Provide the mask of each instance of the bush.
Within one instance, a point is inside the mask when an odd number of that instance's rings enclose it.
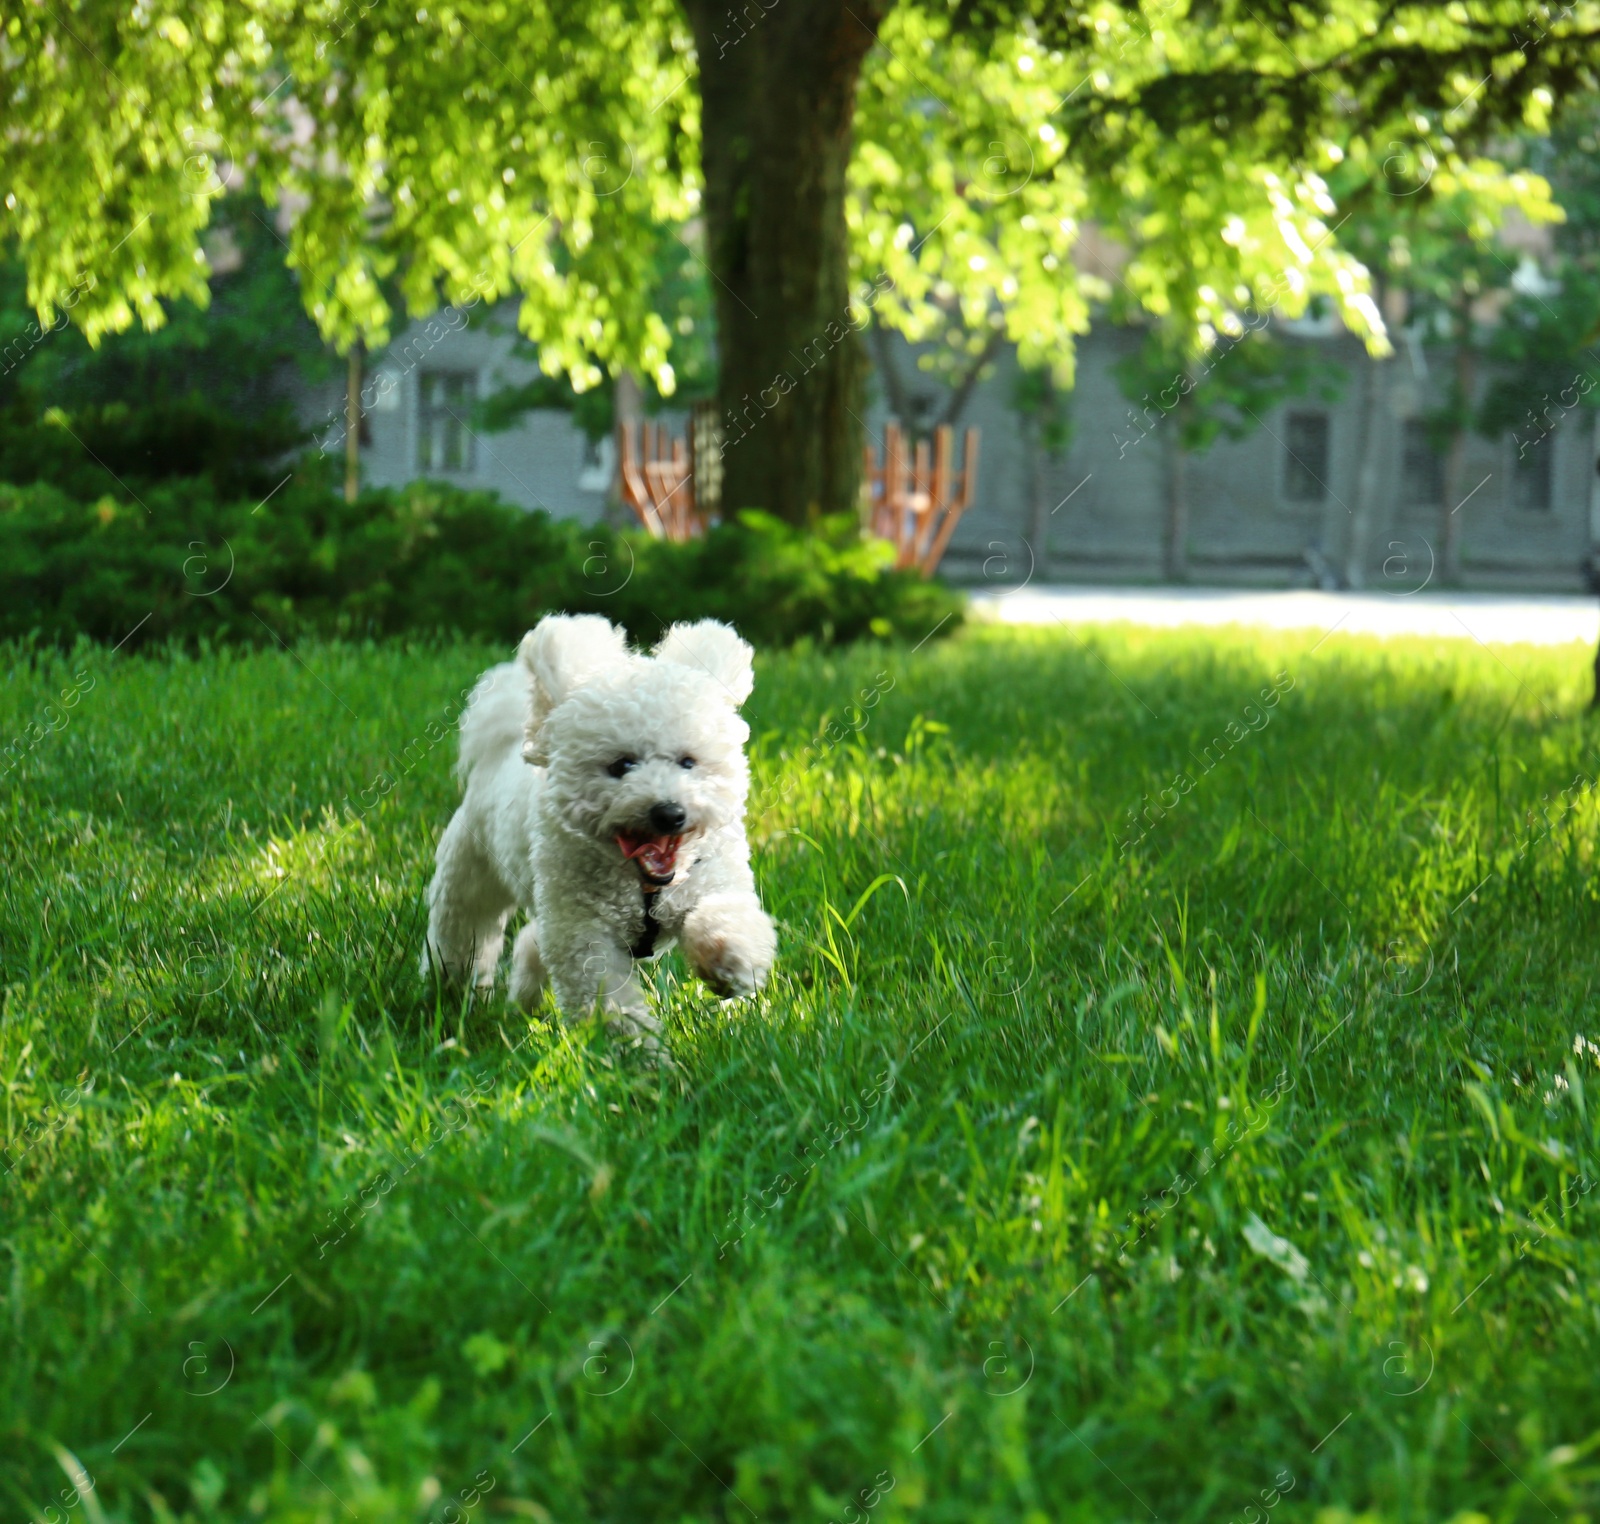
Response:
[[[164,640],[266,643],[309,635],[351,638],[455,634],[507,641],[551,610],[603,612],[645,640],[674,620],[708,616],[726,619],[759,645],[785,645],[807,637],[825,644],[870,637],[919,639],[959,624],[960,598],[946,588],[893,568],[889,546],[862,538],[849,516],[821,521],[813,533],[796,530],[764,514],[747,512],[698,541],[676,545],[515,509],[493,495],[429,483],[369,492],[348,504],[308,471],[263,503],[217,501],[201,482],[151,486],[137,501],[84,503],[47,484],[0,488],[0,637],[30,635],[65,645],[79,636],[134,645]]]
[[[307,433],[285,405],[229,411],[196,394],[131,406],[123,402],[79,407],[70,412],[52,407],[36,420],[20,409],[0,409],[0,481],[15,484],[48,483],[66,495],[88,501],[108,494],[120,500],[143,496],[161,482],[197,487],[208,496],[261,498],[288,468],[275,464],[306,441]]]

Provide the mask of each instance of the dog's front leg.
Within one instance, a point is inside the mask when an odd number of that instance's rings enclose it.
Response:
[[[571,1017],[600,1006],[613,1030],[636,1039],[653,1050],[659,1048],[659,1021],[649,1008],[630,953],[598,927],[590,927],[587,933],[556,935],[545,960],[560,1008]]]
[[[753,894],[728,892],[706,895],[686,916],[680,938],[690,966],[717,994],[725,997],[748,995],[762,987],[770,972],[777,948],[774,926]]]

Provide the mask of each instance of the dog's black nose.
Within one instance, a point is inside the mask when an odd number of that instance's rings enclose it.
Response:
[[[662,801],[653,805],[649,812],[649,821],[653,829],[659,834],[672,835],[681,831],[686,821],[686,813],[683,807],[675,802]]]

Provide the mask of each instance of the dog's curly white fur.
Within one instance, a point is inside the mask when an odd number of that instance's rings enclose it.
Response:
[[[763,985],[775,957],[775,932],[756,895],[743,819],[749,779],[743,748],[750,731],[737,711],[753,687],[752,652],[731,628],[712,620],[673,626],[650,656],[629,650],[624,632],[597,615],[552,616],[524,636],[517,659],[483,674],[462,717],[459,771],[465,795],[437,848],[424,967],[487,986],[494,980],[507,920],[518,906],[533,913],[513,946],[509,992],[523,1008],[537,1004],[547,979],[562,1010],[572,1015],[602,1005],[616,1024],[655,1047],[658,1027],[635,972],[636,957],[656,956],[678,940],[695,972],[719,995],[747,995]]]

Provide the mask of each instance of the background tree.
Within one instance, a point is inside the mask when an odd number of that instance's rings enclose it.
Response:
[[[1520,461],[1549,450],[1549,437],[1560,427],[1574,434],[1586,427],[1590,438],[1579,445],[1593,472],[1600,472],[1600,98],[1593,95],[1578,101],[1548,139],[1528,139],[1520,143],[1530,165],[1548,177],[1565,217],[1554,229],[1553,255],[1547,281],[1535,269],[1523,267],[1528,279],[1509,282],[1514,291],[1486,348],[1498,369],[1478,404],[1473,423],[1479,432],[1492,439],[1511,434]],[[1590,474],[1587,576],[1592,587],[1600,588],[1596,546],[1600,544],[1600,477]],[[1592,707],[1600,707],[1600,653],[1597,649]]]
[[[913,371],[931,379],[933,387],[918,385],[895,350],[893,329],[873,317],[867,330],[872,362],[891,413],[904,425],[911,440],[929,437],[937,427],[958,425],[978,384],[992,374],[995,360],[1004,340],[1003,320],[997,311],[984,331],[970,332],[955,315],[951,327],[923,352],[910,356]]]
[[[1490,330],[1481,319],[1482,309],[1509,294],[1517,257],[1500,243],[1509,218],[1515,214],[1533,226],[1557,222],[1562,214],[1544,178],[1519,167],[1516,143],[1497,144],[1496,157],[1444,165],[1414,143],[1397,141],[1385,145],[1381,160],[1364,146],[1334,174],[1335,193],[1352,212],[1344,240],[1374,272],[1416,352],[1428,340],[1448,342],[1452,350],[1450,378],[1442,405],[1423,414],[1431,444],[1442,462],[1436,554],[1443,580],[1450,585],[1460,580],[1464,450],[1476,407],[1480,363]],[[1365,571],[1366,546],[1378,512],[1377,497],[1383,437],[1393,426],[1393,361],[1368,368],[1363,393],[1362,459],[1345,558],[1345,580],[1359,586]]]
[[[697,220],[684,227],[658,228],[652,275],[651,308],[664,319],[672,336],[673,371],[669,390],[663,390],[664,377],[645,377],[640,392],[641,407],[652,414],[670,403],[680,407],[715,397],[718,377],[713,306],[703,253],[703,229]],[[591,368],[602,375],[600,381],[579,391],[567,374],[538,373],[533,378],[497,385],[476,407],[476,422],[490,432],[511,428],[532,409],[553,408],[567,411],[592,442],[610,435],[617,420],[617,378],[595,360]],[[472,322],[495,331],[511,327],[511,358],[537,367],[540,350],[513,327],[511,319],[499,309],[478,310],[474,311]]]
[[[0,481],[18,484],[46,480],[85,500],[171,478],[203,478],[220,496],[261,496],[284,474],[277,464],[307,437],[296,416],[285,372],[320,381],[334,374],[337,362],[302,310],[297,282],[285,265],[283,244],[259,198],[240,194],[222,200],[205,239],[211,268],[205,309],[183,299],[162,301],[163,325],[124,333],[113,343],[92,347],[70,323],[71,309],[61,312],[52,328],[38,323],[25,305],[25,271],[13,260],[0,265],[0,332],[13,336],[0,359]]]
[[[1011,386],[1010,402],[1020,421],[1027,462],[1028,486],[1028,544],[1036,569],[1048,577],[1050,517],[1054,509],[1047,505],[1046,464],[1063,460],[1075,434],[1070,392],[1058,386],[1049,366],[1019,366]]]
[[[1474,417],[1475,426],[1488,438],[1510,434],[1523,455],[1534,449],[1566,420],[1600,420],[1600,218],[1600,97],[1579,102],[1567,120],[1548,140],[1530,140],[1521,145],[1530,163],[1547,177],[1565,216],[1553,231],[1553,257],[1546,272],[1528,262],[1505,280],[1509,298],[1486,350],[1499,371],[1485,391]]]

